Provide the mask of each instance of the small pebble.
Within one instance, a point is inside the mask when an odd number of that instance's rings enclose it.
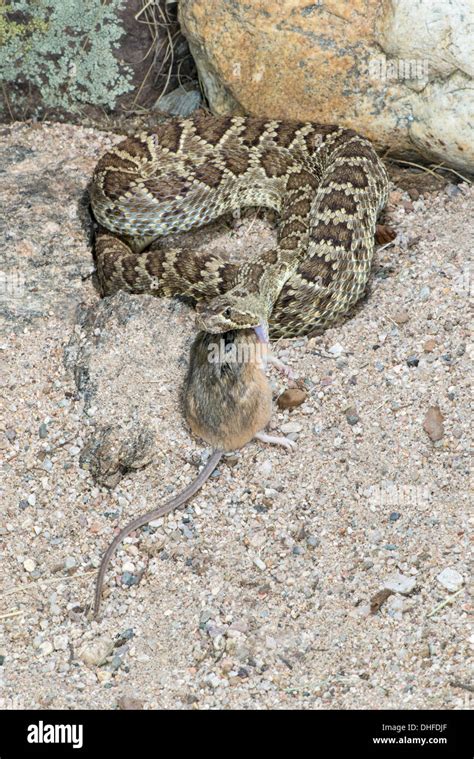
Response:
[[[407,364],[410,368],[417,367],[419,364],[419,359],[417,356],[413,355],[408,358],[406,362]]]
[[[48,430],[46,424],[44,423],[42,423],[39,428],[38,434],[40,439],[44,439],[46,438],[48,434]]]
[[[255,565],[258,568],[262,571],[263,571],[267,568],[265,562],[258,557],[255,557],[253,561]]]
[[[408,322],[410,317],[409,316],[408,312],[404,311],[396,311],[392,316],[393,321],[397,324],[400,325],[404,324]]]
[[[128,587],[138,584],[139,580],[138,576],[131,573],[131,572],[125,571],[121,576],[121,582]]]
[[[346,419],[349,425],[353,426],[357,424],[359,422],[360,418],[355,407],[351,407],[345,410]]]
[[[127,695],[123,695],[118,699],[117,704],[119,710],[143,710],[144,702],[139,699],[132,696]]]
[[[300,423],[293,421],[282,424],[280,428],[282,433],[286,434],[293,433],[297,433],[302,431],[303,427]]]
[[[206,625],[206,623],[214,617],[214,612],[210,609],[205,608],[200,612],[199,621],[199,625],[202,626]]]
[[[412,592],[416,585],[416,579],[412,577],[408,577],[400,573],[395,573],[385,580],[383,585],[385,589],[390,590],[395,593],[399,593],[403,595],[407,595]]]
[[[175,116],[183,118],[187,117],[201,105],[202,97],[199,87],[186,89],[180,85],[167,94],[159,97],[152,107],[155,110]]]
[[[265,488],[264,493],[265,497],[272,499],[273,499],[278,496],[278,491],[273,488]]]
[[[258,468],[260,473],[263,477],[267,477],[271,473],[272,469],[272,462],[269,460],[265,460],[260,463],[260,464]]]
[[[307,397],[307,393],[305,391],[298,388],[291,388],[286,390],[279,396],[277,400],[277,404],[280,409],[291,409],[295,408],[299,406],[305,401]]]
[[[122,666],[123,660],[121,656],[117,655],[113,656],[109,666],[110,670],[110,672],[116,672]]]
[[[437,575],[437,579],[440,584],[450,592],[455,592],[461,589],[464,584],[464,578],[459,572],[452,568],[447,567],[443,570]]]
[[[53,647],[52,643],[48,641],[45,641],[40,644],[38,649],[39,653],[41,656],[45,656],[50,655],[53,651]]]
[[[35,562],[31,559],[26,559],[23,563],[24,568],[27,572],[31,573],[35,570],[36,566]]]
[[[96,675],[97,679],[100,684],[105,684],[109,683],[112,677],[112,673],[109,671],[103,670],[99,670]]]
[[[128,628],[117,635],[114,644],[116,648],[122,645],[133,638],[135,634],[133,628]]]
[[[448,197],[452,198],[456,196],[461,193],[461,191],[458,185],[451,183],[450,183],[446,186],[445,191],[448,196]]]
[[[79,651],[78,656],[83,662],[91,666],[99,666],[105,663],[108,657],[111,653],[114,647],[114,644],[112,640],[105,638],[103,639],[99,639],[95,641],[85,643]]]
[[[193,532],[189,527],[184,524],[180,524],[179,527],[184,537],[189,540],[194,538],[195,536]]]
[[[332,355],[336,357],[340,357],[345,351],[344,347],[340,344],[336,343],[328,349],[328,352],[332,354]]]
[[[430,298],[431,292],[430,287],[426,286],[423,286],[419,292],[419,296],[418,296],[421,301],[426,301]]]
[[[76,566],[76,560],[73,556],[69,556],[65,558],[64,563],[64,568],[68,571],[72,569]]]
[[[218,676],[214,673],[210,673],[212,674],[207,675],[204,679],[205,684],[212,688],[216,688],[220,685],[221,681]]]
[[[397,619],[402,619],[403,613],[406,609],[406,603],[405,599],[398,595],[392,595],[387,601],[387,610],[389,615]]]
[[[437,343],[434,339],[430,339],[425,342],[423,346],[423,351],[427,353],[430,353],[434,351],[436,347]]]
[[[439,407],[440,406],[433,406],[428,409],[423,422],[423,428],[433,442],[441,440],[444,435],[444,425],[443,427],[444,418]]]
[[[69,640],[67,635],[56,635],[53,639],[54,650],[64,650],[64,651],[68,649]]]

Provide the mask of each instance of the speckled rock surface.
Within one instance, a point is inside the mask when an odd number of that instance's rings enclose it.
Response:
[[[86,189],[98,157],[114,140],[105,135],[95,138],[93,130],[66,125],[45,126],[25,123],[2,128],[0,142],[0,162],[2,174],[0,197],[3,212],[0,216],[0,233],[3,241],[2,256],[2,287],[0,291],[0,321],[7,330],[10,325],[16,330],[38,319],[54,315],[67,321],[73,319],[76,307],[82,300],[94,268],[89,249],[85,243],[90,238],[90,224]]]
[[[290,424],[299,449],[292,455],[254,442],[220,468],[188,506],[129,537],[119,549],[107,574],[100,622],[87,617],[100,558],[119,526],[183,488],[194,476],[206,453],[201,442],[191,437],[180,414],[179,398],[194,321],[191,309],[178,301],[126,296],[101,302],[93,284],[85,190],[97,157],[115,139],[86,128],[16,125],[2,134],[2,153],[20,160],[3,164],[2,197],[8,208],[2,272],[26,274],[22,288],[3,293],[0,448],[3,465],[0,485],[2,561],[0,597],[0,708],[116,709],[133,706],[187,709],[236,708],[282,709],[469,708],[467,560],[470,420],[467,309],[473,281],[467,263],[472,247],[473,192],[467,185],[444,185],[430,192],[423,174],[410,174],[409,193],[400,184],[392,189],[386,220],[398,232],[394,245],[377,253],[369,294],[351,318],[317,338],[278,342],[277,355],[297,372],[308,396],[295,410],[275,410],[271,426],[276,432]],[[97,484],[86,465],[88,437],[104,424],[151,430],[149,465],[124,473],[114,487]],[[236,255],[271,245],[276,236],[271,217],[252,211],[214,231],[215,245]],[[443,437],[433,441],[422,427],[428,409],[437,405],[443,416]],[[278,375],[271,375],[277,398],[288,385]]]
[[[180,5],[180,16],[211,107],[217,113],[242,112],[273,117],[341,124],[364,133],[377,144],[403,154],[411,154],[416,149],[425,157],[474,171],[474,135],[471,116],[474,106],[471,12],[468,1],[415,3],[410,0],[381,1],[337,0],[321,3],[307,3],[292,0],[246,3],[242,1],[209,3],[204,0],[184,0]]]
[[[85,424],[89,430],[80,458],[81,465],[90,471],[96,482],[111,486],[117,485],[123,473],[141,468],[156,459],[179,448],[187,434],[182,424],[176,424],[180,417],[179,393],[184,369],[187,365],[192,324],[190,309],[175,301],[162,302],[151,296],[135,296],[120,291],[114,296],[98,301],[94,307],[77,312],[78,322],[65,352],[66,365],[74,375],[79,393],[84,399]],[[157,375],[156,367],[163,362],[168,376]],[[162,412],[163,406],[169,411],[165,416]]]

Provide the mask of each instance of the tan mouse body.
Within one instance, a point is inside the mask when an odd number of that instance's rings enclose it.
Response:
[[[272,411],[272,395],[270,385],[263,371],[268,346],[258,342],[254,330],[243,330],[238,332],[234,331],[219,335],[201,332],[195,340],[191,352],[191,361],[185,382],[184,397],[184,413],[193,433],[219,450],[228,451],[239,449],[247,443],[269,423]]]
[[[204,467],[195,479],[179,494],[164,504],[136,518],[123,528],[110,544],[102,560],[97,579],[94,604],[94,617],[99,613],[104,576],[109,562],[118,545],[133,531],[146,524],[163,516],[184,504],[201,488],[217,466],[224,453],[240,448],[254,438],[291,449],[295,444],[286,438],[267,435],[262,431],[270,420],[272,409],[272,395],[270,385],[263,371],[266,360],[267,345],[258,341],[252,329],[228,332],[220,335],[199,332],[191,348],[190,363],[184,386],[183,399],[185,417],[194,434],[211,444],[215,449]]]

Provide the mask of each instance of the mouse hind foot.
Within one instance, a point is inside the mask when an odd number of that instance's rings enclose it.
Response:
[[[275,436],[262,432],[258,432],[253,438],[262,442],[276,445],[280,445],[288,450],[293,450],[297,447],[295,442],[286,437]]]
[[[269,352],[266,357],[266,363],[273,366],[282,376],[290,380],[295,380],[297,375],[292,368],[283,362],[272,353]]]

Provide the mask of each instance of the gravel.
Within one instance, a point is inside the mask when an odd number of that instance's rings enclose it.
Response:
[[[125,522],[179,491],[192,480],[209,449],[191,436],[181,416],[180,393],[194,327],[193,312],[182,302],[124,295],[100,303],[94,285],[85,190],[97,158],[119,137],[62,124],[17,124],[3,129],[4,169],[2,189],[8,222],[4,269],[23,272],[25,287],[21,297],[1,293],[2,395],[5,399],[0,444],[6,475],[1,484],[3,564],[0,646],[3,679],[0,706],[43,709],[221,709],[465,709],[465,693],[452,683],[468,681],[467,545],[472,522],[468,515],[470,417],[467,313],[474,193],[463,183],[457,193],[425,192],[420,173],[415,201],[399,186],[388,207],[385,222],[397,230],[395,244],[377,253],[369,294],[352,316],[319,336],[277,343],[308,392],[302,406],[274,409],[270,432],[297,435],[297,450],[293,454],[256,442],[248,445],[181,511],[131,535],[117,550],[106,575],[101,620],[89,619],[95,576],[105,548]],[[240,222],[198,232],[196,242],[238,256],[273,246],[276,232],[269,216],[250,210]],[[441,431],[423,429],[428,411],[439,409]],[[271,369],[276,398],[290,387]],[[380,605],[370,603],[382,590],[389,594]],[[126,565],[137,582],[122,583]],[[383,587],[396,576],[395,591]],[[412,355],[419,365],[406,366]]]

